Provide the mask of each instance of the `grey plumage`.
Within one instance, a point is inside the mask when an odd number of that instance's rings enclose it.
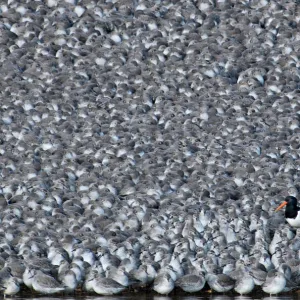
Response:
[[[69,293],[82,283],[88,291],[93,291],[95,277],[108,289],[105,293],[121,292],[125,285],[142,287],[158,279],[158,292],[165,294],[174,289],[174,283],[191,292],[202,286],[195,284],[203,272],[212,288],[226,290],[219,282],[242,293],[250,291],[253,284],[264,286],[268,272],[283,273],[287,283],[282,291],[292,290],[299,282],[298,266],[299,242],[296,234],[284,222],[284,215],[273,213],[279,199],[288,195],[298,196],[299,129],[298,110],[299,68],[298,56],[297,3],[281,3],[266,1],[213,1],[179,2],[115,1],[106,3],[73,0],[19,3],[13,0],[1,6],[2,22],[0,26],[1,43],[0,118],[0,207],[0,272],[7,280],[6,293],[18,294],[17,280],[32,288],[32,274],[41,271],[65,284]],[[105,272],[124,284],[120,286],[103,278]],[[227,275],[237,279],[234,285]]]

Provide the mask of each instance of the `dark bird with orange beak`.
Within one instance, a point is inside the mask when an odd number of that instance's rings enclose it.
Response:
[[[300,227],[300,215],[299,210],[300,212],[300,207],[297,206],[297,200],[295,197],[291,196],[287,196],[285,199],[285,201],[279,205],[275,211],[276,212],[278,211],[285,206],[286,206],[285,211],[285,217],[287,222],[293,227]]]

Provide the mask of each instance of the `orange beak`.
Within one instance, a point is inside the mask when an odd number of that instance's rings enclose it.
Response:
[[[279,210],[288,204],[287,200],[286,202],[285,200],[281,205],[276,208],[275,212],[279,211]]]

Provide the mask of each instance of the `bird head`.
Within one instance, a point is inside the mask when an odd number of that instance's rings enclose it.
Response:
[[[293,206],[297,206],[297,199],[293,196],[287,196],[283,202],[276,208],[275,212],[279,211],[281,209],[285,206],[288,205]]]

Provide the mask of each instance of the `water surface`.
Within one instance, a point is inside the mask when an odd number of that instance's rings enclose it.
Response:
[[[214,294],[194,295],[190,295],[177,293],[172,295],[166,296],[150,293],[137,293],[135,294],[131,294],[111,296],[78,296],[74,297],[66,296],[53,296],[47,297],[43,296],[37,297],[27,296],[22,295],[14,297],[10,297],[9,299],[15,299],[22,300],[20,299],[33,300],[300,300],[299,294],[297,293],[290,294],[288,295],[270,296],[263,294],[254,295],[250,296],[231,296],[219,294]]]

